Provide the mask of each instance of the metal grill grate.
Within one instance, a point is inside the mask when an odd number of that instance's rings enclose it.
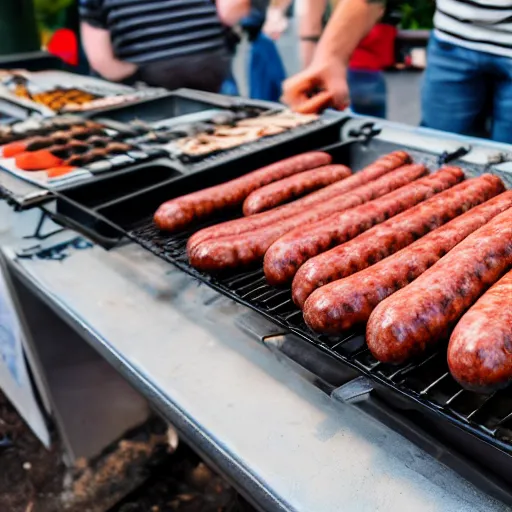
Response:
[[[197,229],[204,228],[206,224],[190,231],[171,236],[158,230],[150,220],[130,232],[130,237],[147,249],[224,294],[249,307],[301,337],[328,354],[358,370],[375,381],[424,407],[506,451],[512,455],[512,394],[507,390],[487,395],[481,395],[464,390],[450,375],[446,360],[446,351],[442,349],[421,360],[398,366],[387,365],[379,362],[372,356],[366,345],[363,331],[354,331],[342,337],[328,337],[314,333],[304,323],[302,313],[292,301],[290,289],[277,289],[267,284],[261,267],[242,272],[214,277],[197,271],[189,265],[186,253],[186,241]]]

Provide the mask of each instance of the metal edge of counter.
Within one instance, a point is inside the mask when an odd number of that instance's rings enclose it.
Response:
[[[258,508],[265,511],[290,511],[294,510],[292,506],[274,494],[261,482],[239,461],[230,456],[222,446],[198,427],[194,420],[183,410],[165,399],[162,392],[149,382],[146,378],[139,374],[119,352],[112,348],[100,334],[90,329],[68,308],[49,291],[41,287],[36,286],[21,266],[15,264],[15,254],[4,254],[6,270],[13,272],[35,295],[53,310],[55,314],[80,335],[92,348],[98,352],[138,390],[153,404],[157,407],[159,413],[171,422],[181,435],[194,449],[243,494],[245,498]]]

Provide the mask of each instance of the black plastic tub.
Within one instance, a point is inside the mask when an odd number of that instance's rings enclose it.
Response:
[[[167,200],[192,191],[223,183],[276,161],[307,151],[334,144],[339,140],[340,128],[343,121],[335,117],[322,121],[321,125],[288,132],[210,157],[198,164],[187,166],[169,159],[164,158],[134,166],[129,166],[122,171],[103,176],[87,183],[73,185],[56,193],[57,201],[57,215],[61,223],[73,223],[72,227],[80,230],[96,241],[108,247],[114,246],[126,233],[125,227],[145,221],[152,216],[157,206]],[[166,173],[170,173],[167,179],[160,180]]]

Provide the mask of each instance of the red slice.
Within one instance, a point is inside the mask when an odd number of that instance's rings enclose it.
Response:
[[[59,166],[63,163],[63,160],[55,156],[50,152],[44,149],[42,150],[22,153],[16,156],[15,161],[18,168],[23,170],[30,171],[44,170]]]
[[[7,144],[3,146],[2,151],[2,155],[6,158],[10,158],[15,156],[25,151],[28,144],[27,141],[18,141]]]

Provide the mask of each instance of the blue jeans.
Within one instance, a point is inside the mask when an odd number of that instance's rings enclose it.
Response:
[[[386,118],[386,95],[387,91],[386,84],[383,72],[355,69],[349,69],[347,77],[350,91],[350,106],[353,111],[358,114],[371,116],[381,118]]]
[[[489,135],[495,141],[512,143],[512,59],[487,53],[471,50],[440,40],[433,34],[428,45],[428,65],[425,73],[422,91],[422,125],[431,128],[471,136],[482,136]],[[486,125],[486,120],[491,119],[490,129]]]

